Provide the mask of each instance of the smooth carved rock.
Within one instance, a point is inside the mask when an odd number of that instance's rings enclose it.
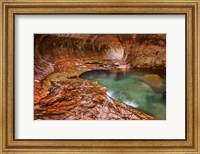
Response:
[[[79,76],[84,72],[92,70],[109,70],[117,72],[129,68],[140,68],[160,69],[165,71],[166,63],[165,35],[125,35],[121,34],[117,35],[105,35],[77,34],[41,35],[35,35],[34,68],[34,119],[47,119],[62,120],[66,119],[73,120],[95,120],[99,119],[106,120],[118,120],[122,119],[126,120],[135,119],[155,119],[150,116],[140,111],[135,108],[113,99],[106,95],[107,88],[99,86],[97,82],[93,82],[88,80],[80,79]],[[157,82],[153,85],[160,86]]]
[[[163,88],[164,85],[163,82],[162,78],[160,76],[156,74],[147,74],[143,76],[142,79],[143,81],[156,88],[159,89]]]

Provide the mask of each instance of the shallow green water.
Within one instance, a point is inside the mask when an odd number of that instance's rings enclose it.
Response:
[[[91,71],[83,73],[81,76],[81,78],[93,80],[98,81],[99,84],[103,86],[107,87],[108,90],[107,95],[119,101],[129,105],[135,107],[148,114],[160,120],[165,120],[166,118],[166,99],[165,95],[163,95],[164,90],[165,92],[165,86],[164,87],[164,88],[158,89],[144,82],[141,78],[144,74],[149,74],[146,72],[135,72],[135,71],[119,73],[115,73],[103,70],[97,70],[99,71],[94,70],[96,71]],[[163,80],[163,84],[165,85],[165,81],[166,80]]]

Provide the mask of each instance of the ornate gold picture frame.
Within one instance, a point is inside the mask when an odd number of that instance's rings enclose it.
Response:
[[[199,119],[200,115],[199,108],[199,101],[200,97],[199,93],[200,83],[199,71],[200,59],[199,49],[200,41],[200,25],[199,27],[200,8],[199,10],[200,0],[147,0],[143,1],[135,0],[124,0],[126,1],[116,0],[100,1],[96,0],[92,1],[86,0],[81,1],[77,0],[73,1],[67,0],[57,0],[53,1],[49,0],[2,0],[0,4],[1,11],[0,24],[0,72],[0,99],[1,97],[0,106],[0,134],[1,139],[0,142],[1,146],[0,153],[10,154],[17,153],[50,153],[54,154],[65,153],[200,153],[200,131],[200,123]],[[16,56],[15,49],[15,43],[14,36],[15,30],[14,26],[15,22],[14,17],[20,14],[44,14],[48,15],[55,14],[144,14],[175,15],[180,14],[185,15],[186,19],[186,62],[186,110],[185,114],[186,118],[186,124],[185,128],[186,132],[186,139],[180,139],[144,140],[140,139],[134,140],[81,140],[38,140],[34,139],[27,140],[15,139],[15,124],[15,112],[15,93],[14,89],[15,82],[14,57]]]

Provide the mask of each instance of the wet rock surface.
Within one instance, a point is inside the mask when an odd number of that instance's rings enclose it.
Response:
[[[160,35],[159,37],[155,35],[143,36],[138,37],[138,35],[89,35],[61,34],[57,35],[35,35],[34,68],[34,119],[37,120],[113,120],[128,120],[151,119],[155,119],[135,108],[113,99],[106,95],[107,88],[101,86],[96,82],[79,78],[82,73],[93,70],[109,70],[115,72],[125,71],[130,68],[135,68],[140,69],[145,68],[149,69],[160,70],[165,73],[166,66],[165,65],[165,35]]]
[[[155,119],[150,116],[132,107],[117,101],[113,99],[106,95],[107,88],[99,86],[97,82],[93,82],[89,80],[79,79],[70,79],[65,81],[60,82],[54,81],[56,82],[51,82],[50,88],[48,89],[49,93],[46,97],[42,98],[35,106],[34,110],[35,114],[34,119],[50,120],[54,119],[63,120],[128,120],[133,119],[137,120],[144,119]]]
[[[164,88],[164,84],[162,79],[159,75],[155,74],[147,74],[143,76],[142,79],[143,81],[158,89],[160,89]]]

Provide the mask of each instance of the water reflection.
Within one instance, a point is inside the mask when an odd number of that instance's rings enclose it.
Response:
[[[107,95],[119,101],[129,105],[135,107],[148,114],[156,118],[161,120],[166,119],[166,98],[164,94],[165,90],[165,86],[166,84],[164,79],[163,82],[163,86],[160,88],[155,87],[148,83],[144,82],[143,77],[148,72],[136,72],[134,71],[118,73],[114,73],[109,71],[101,70],[94,70],[96,71],[91,71],[83,73],[81,76],[81,78],[93,80],[98,81],[99,84],[108,88],[108,90]]]

